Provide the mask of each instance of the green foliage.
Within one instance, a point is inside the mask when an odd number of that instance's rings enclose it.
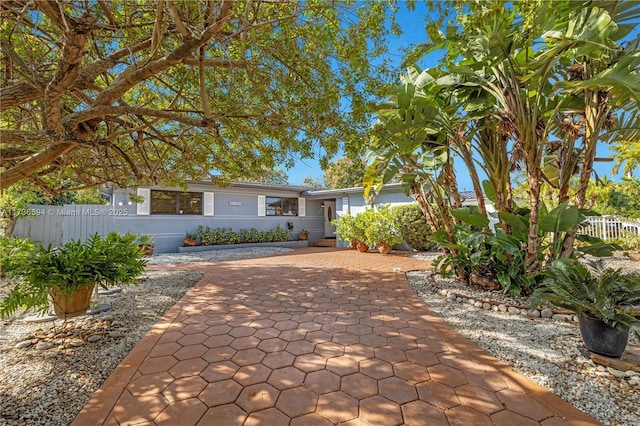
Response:
[[[414,249],[420,251],[427,251],[433,249],[436,244],[428,240],[431,235],[431,230],[420,208],[417,204],[408,204],[394,207],[393,211],[397,218],[397,226],[405,242]]]
[[[199,226],[195,232],[187,234],[187,238],[197,239],[204,245],[225,245],[249,243],[278,242],[288,241],[289,237],[289,231],[278,224],[275,229],[264,231],[260,231],[255,228],[245,229],[245,228],[235,231],[231,228],[211,228],[207,226]]]
[[[372,216],[365,230],[365,243],[371,247],[376,247],[381,243],[385,243],[391,246],[402,242],[403,240],[398,226],[396,217],[388,205],[374,211]]]
[[[364,227],[360,226],[365,224],[360,222],[356,223],[356,219],[348,213],[346,213],[333,220],[331,224],[337,227],[335,233],[344,241],[354,242],[357,241],[364,241]]]
[[[620,246],[623,250],[640,252],[640,236],[628,231],[622,230],[620,231],[621,237],[609,240],[608,243]]]
[[[148,234],[141,234],[137,236],[136,243],[140,246],[151,248],[155,247],[155,241],[154,237]]]
[[[0,188],[28,177],[46,184],[42,176],[64,172],[88,185],[109,180],[125,187],[152,181],[177,186],[189,179],[197,180],[211,175],[224,181],[261,175],[279,164],[290,166],[301,159],[318,157],[324,166],[341,148],[358,154],[369,125],[367,111],[387,76],[382,58],[388,50],[385,39],[395,8],[385,1],[350,2],[331,0],[296,2],[220,2],[182,1],[172,2],[115,0],[108,2],[68,2],[53,12],[35,3],[3,3],[3,19],[2,44],[11,47],[9,55],[23,59],[6,64],[6,89],[15,95],[3,97],[3,121],[0,162],[6,170]],[[20,80],[18,76],[28,75],[37,85]],[[56,96],[45,96],[44,87],[55,90]],[[30,169],[25,168],[21,160],[31,156]],[[65,47],[50,40],[66,40]]]
[[[325,186],[332,189],[358,187],[362,186],[364,170],[366,166],[363,160],[359,158],[355,160],[343,157],[330,164],[324,173],[324,178]]]
[[[640,179],[636,178],[626,178],[619,182],[614,183],[608,180],[601,180],[601,184],[591,184],[587,195],[593,200],[592,209],[602,215],[615,215],[620,217],[633,218],[640,218]]]
[[[32,240],[25,238],[9,237],[0,236],[0,278],[6,273],[10,276],[20,267],[25,264],[26,264],[36,247]]]
[[[121,235],[114,231],[103,238],[96,233],[85,242],[72,240],[57,248],[39,246],[31,252],[25,262],[8,264],[7,274],[13,278],[6,284],[9,293],[0,303],[0,317],[10,316],[18,309],[34,308],[40,312],[46,312],[49,306],[48,297],[53,287],[58,287],[65,293],[69,293],[90,283],[95,283],[104,288],[117,284],[123,285],[137,284],[136,278],[143,272],[146,263],[138,246],[135,234]]]
[[[372,248],[384,242],[390,245],[401,243],[403,241],[395,215],[388,205],[377,210],[369,208],[353,216],[346,214],[333,221],[332,224],[336,226],[336,232],[342,240],[352,242],[363,242]]]
[[[465,276],[468,280],[473,272],[485,278],[497,281],[504,292],[508,292],[515,296],[530,293],[541,279],[538,273],[527,272],[525,260],[528,237],[529,209],[515,209],[514,213],[499,212],[500,218],[511,227],[512,235],[505,234],[501,229],[496,229],[495,233],[491,231],[481,231],[488,223],[483,215],[462,208],[452,210],[452,214],[464,223],[455,227],[455,242],[451,243],[443,230],[433,234],[430,240],[449,250],[455,250],[457,254],[447,253],[434,260],[435,271],[445,276]],[[536,249],[536,259],[543,265],[559,258],[562,252],[563,235],[584,221],[586,212],[564,203],[549,212],[542,204],[538,231],[540,242]],[[606,243],[598,238],[578,234],[578,239],[581,243],[577,249],[581,253],[597,256],[610,256],[617,247]]]
[[[430,239],[442,247],[457,250],[457,256],[450,253],[440,256],[434,260],[434,270],[444,276],[458,276],[462,275],[468,278],[474,273],[484,278],[498,282],[504,293],[509,293],[513,296],[530,293],[535,284],[535,279],[526,274],[524,242],[506,234],[499,230],[495,234],[488,232],[473,231],[468,227],[455,225],[455,244],[450,243],[444,231],[437,231]]]
[[[586,315],[599,318],[609,325],[620,330],[628,330],[634,326],[640,325],[640,312],[638,308],[640,304],[640,274],[636,273],[625,274],[620,269],[604,268],[601,261],[588,263],[588,267],[575,259],[559,259],[548,265],[544,273],[545,277],[540,288],[536,289],[531,298],[531,307],[537,307],[543,303],[548,302],[557,307],[570,310],[579,315]],[[640,333],[635,332],[640,338]]]

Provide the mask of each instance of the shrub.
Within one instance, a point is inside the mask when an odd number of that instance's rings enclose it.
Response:
[[[393,211],[397,219],[396,220],[400,233],[405,242],[414,249],[420,251],[429,251],[437,245],[427,239],[431,236],[431,230],[421,209],[417,204],[408,204],[395,207]]]
[[[388,205],[373,212],[372,216],[365,230],[366,242],[370,247],[374,247],[381,243],[385,243],[391,246],[401,243],[403,239],[398,229],[395,216],[390,209]]]
[[[199,226],[194,233],[203,245],[226,245],[248,243],[273,242],[280,242],[289,240],[289,231],[278,224],[274,229],[266,231],[259,231],[254,228],[246,229],[242,229],[235,231],[231,228],[212,228]]]

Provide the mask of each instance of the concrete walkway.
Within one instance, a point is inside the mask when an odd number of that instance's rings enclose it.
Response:
[[[351,250],[309,248],[281,256],[191,267],[206,272],[203,280],[186,294],[126,357],[75,419],[73,425],[257,425],[266,426],[379,425],[591,425],[599,423],[506,366],[449,327],[409,288],[403,272],[425,268],[428,263],[397,254],[359,253]]]

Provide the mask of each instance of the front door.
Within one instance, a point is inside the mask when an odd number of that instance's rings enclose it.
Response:
[[[336,228],[335,226],[331,224],[331,221],[336,219],[336,201],[324,201],[324,225],[325,237],[335,238],[335,234]]]

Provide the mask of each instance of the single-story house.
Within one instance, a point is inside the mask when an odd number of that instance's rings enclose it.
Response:
[[[356,214],[369,206],[364,199],[362,187],[339,189],[313,189],[306,187],[237,182],[225,187],[218,187],[206,182],[188,182],[188,190],[158,186],[142,187],[135,190],[127,189],[115,189],[110,193],[110,206],[68,205],[59,207],[47,206],[34,206],[34,214],[27,219],[19,221],[14,232],[15,236],[27,237],[56,245],[73,239],[83,239],[95,232],[103,233],[114,231],[153,235],[156,241],[155,252],[176,252],[182,245],[186,233],[195,231],[200,225],[212,228],[221,228],[270,230],[279,225],[285,229],[291,221],[290,239],[295,240],[302,229],[309,230],[309,244],[325,238],[335,238],[335,228],[330,222],[343,214]],[[404,194],[400,184],[389,184],[375,197],[374,205],[396,205],[414,203],[413,199]],[[475,196],[473,192],[461,194],[467,197],[467,203],[475,204]],[[144,201],[137,203],[130,198],[130,193],[141,197]],[[346,242],[338,241],[338,246],[346,246]]]

